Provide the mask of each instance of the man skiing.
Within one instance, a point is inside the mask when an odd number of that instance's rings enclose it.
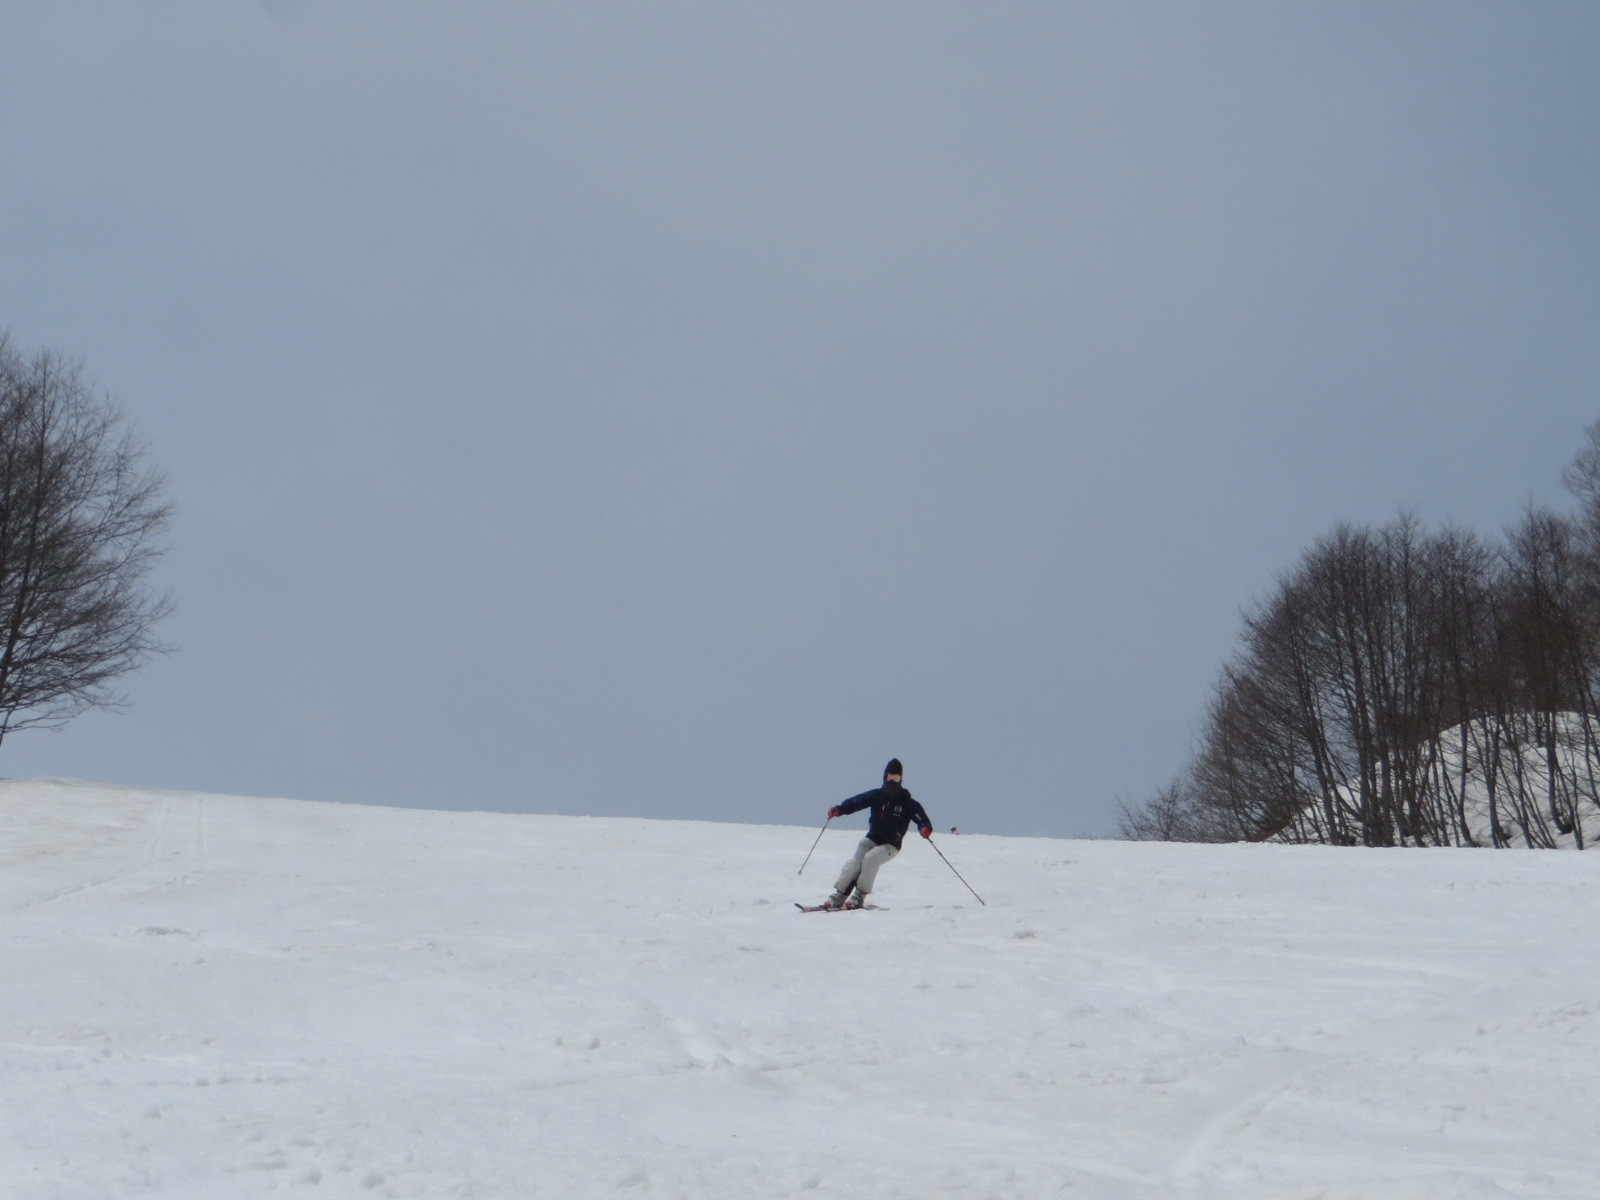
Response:
[[[829,820],[870,807],[870,818],[867,833],[841,871],[833,894],[822,906],[829,909],[858,908],[864,905],[873,888],[878,870],[899,853],[906,832],[912,821],[918,825],[922,837],[929,838],[932,833],[931,821],[923,808],[902,785],[903,769],[900,760],[892,759],[885,767],[882,787],[858,795],[828,810]]]

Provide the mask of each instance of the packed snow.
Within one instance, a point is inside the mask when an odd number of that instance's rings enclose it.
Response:
[[[1600,1197],[1600,853],[1175,845],[942,835],[935,839],[985,905],[915,836],[880,876],[878,912],[799,914],[793,902],[821,899],[865,818],[833,822],[802,877],[795,874],[822,821],[808,828],[405,810],[15,781],[0,784],[4,988],[0,993],[0,1194],[11,1200],[377,1197],[1018,1200],[1065,1195],[1091,1200],[1423,1200]]]

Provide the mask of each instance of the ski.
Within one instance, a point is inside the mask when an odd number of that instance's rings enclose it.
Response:
[[[810,913],[819,912],[832,912],[857,911],[858,909],[846,908],[831,908],[825,905],[805,906],[796,902],[796,907],[802,912]],[[881,911],[881,907],[872,903],[859,906],[859,910],[874,910]]]

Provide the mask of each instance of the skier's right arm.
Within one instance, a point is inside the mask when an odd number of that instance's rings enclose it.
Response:
[[[851,814],[868,807],[876,792],[869,791],[851,798],[829,809],[830,818]]]

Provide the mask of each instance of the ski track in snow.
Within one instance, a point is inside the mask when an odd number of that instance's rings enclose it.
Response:
[[[908,851],[884,870],[884,911],[821,921],[799,913],[859,833],[830,831],[811,878],[795,880],[805,829],[406,811],[11,780],[0,784],[0,938],[8,985],[0,995],[0,1195],[10,1200],[543,1197],[1031,1200],[1059,1194],[1101,1200],[1589,1200],[1600,1195],[1600,962],[1593,953],[1600,861],[1593,853],[1156,846],[960,836],[941,845],[990,902],[980,908],[935,856]]]
[[[133,828],[147,830],[138,841],[131,861],[121,862],[114,869],[63,884],[22,900],[15,905],[20,909],[36,907],[120,882],[147,876],[160,871],[174,858],[182,859],[185,869],[182,873],[166,875],[144,890],[151,891],[181,886],[194,870],[203,869],[204,858],[206,797],[200,795],[181,797],[166,795],[151,801],[146,812],[137,814],[140,823]],[[185,844],[178,845],[173,825],[186,822],[187,834]],[[117,846],[117,857],[127,858],[122,847]]]

